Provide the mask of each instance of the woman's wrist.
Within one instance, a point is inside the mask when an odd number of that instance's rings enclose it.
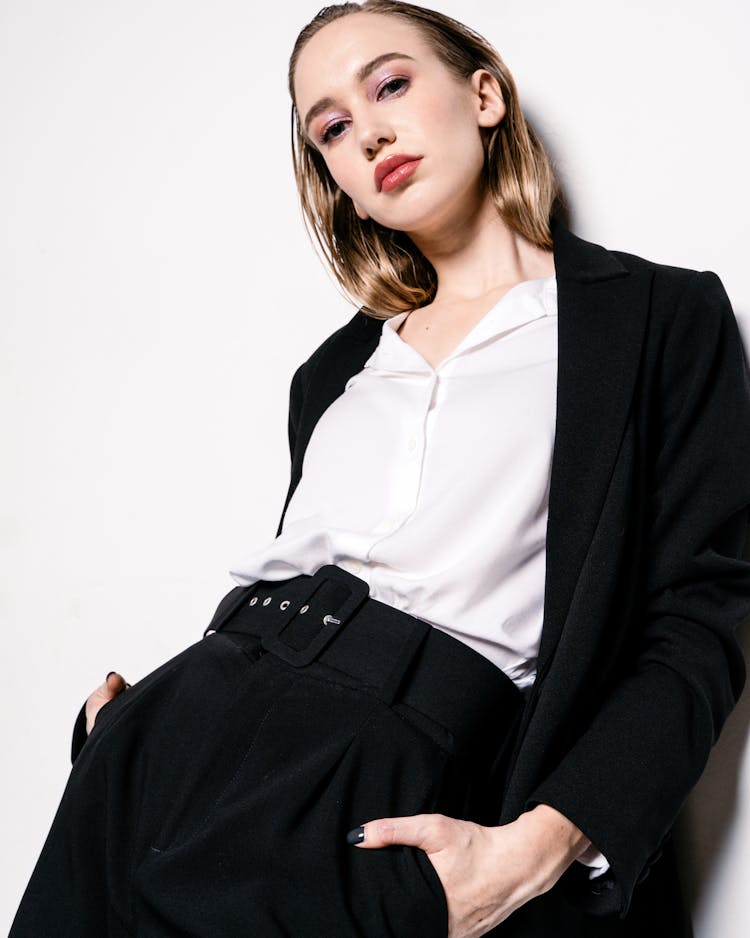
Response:
[[[563,814],[551,806],[543,803],[520,815],[515,822],[523,841],[528,847],[528,857],[530,865],[530,879],[534,884],[537,895],[551,888],[570,865],[592,847],[591,842],[581,830]]]

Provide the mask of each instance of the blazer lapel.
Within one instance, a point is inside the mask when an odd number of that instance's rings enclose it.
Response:
[[[558,293],[558,361],[556,429],[551,470],[546,551],[546,572],[543,629],[537,669],[537,684],[547,671],[564,626],[571,599],[603,506],[633,394],[647,317],[651,272],[647,270],[630,270],[606,248],[577,237],[557,218],[551,224]],[[339,332],[338,343],[328,344],[309,382],[301,412],[287,505],[300,476],[305,449],[318,419],[342,392],[349,378],[360,371],[378,343],[383,322],[360,311]]]
[[[558,287],[558,372],[556,429],[551,470],[547,532],[545,598],[542,637],[537,666],[537,683],[545,675],[566,622],[570,602],[605,501],[635,385],[647,317],[652,272],[628,270],[614,254],[600,246],[577,237],[559,221],[553,219],[552,230]]]

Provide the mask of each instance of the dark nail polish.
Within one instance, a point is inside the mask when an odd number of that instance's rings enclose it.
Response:
[[[115,671],[112,671],[108,672],[105,682],[107,681],[110,675],[118,673]]]
[[[346,836],[346,840],[347,844],[353,845],[364,841],[365,835],[364,826],[359,826],[349,831]]]

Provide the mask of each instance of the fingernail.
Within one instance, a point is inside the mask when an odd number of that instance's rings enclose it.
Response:
[[[346,836],[346,840],[347,844],[352,845],[363,842],[365,837],[364,826],[359,826],[349,831]]]
[[[105,681],[106,682],[110,675],[118,673],[115,671],[109,671],[107,675]]]

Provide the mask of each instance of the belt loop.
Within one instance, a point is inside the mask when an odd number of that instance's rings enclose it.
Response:
[[[431,624],[416,618],[410,632],[406,635],[393,666],[388,676],[381,686],[377,689],[376,696],[389,706],[392,705],[412,662],[421,646],[433,628]]]

